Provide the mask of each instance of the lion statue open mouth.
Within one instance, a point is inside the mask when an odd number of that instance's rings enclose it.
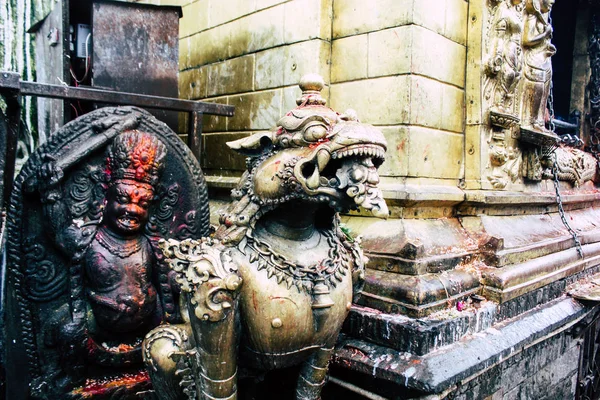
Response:
[[[171,239],[160,244],[182,291],[182,308],[187,316],[185,325],[162,325],[146,336],[144,354],[157,396],[166,399],[188,398],[237,399],[238,366],[261,371],[300,365],[300,371],[295,391],[296,399],[318,399],[326,379],[328,363],[341,327],[364,277],[364,258],[358,242],[341,230],[338,213],[362,207],[378,217],[387,218],[388,210],[380,189],[377,169],[385,159],[386,143],[380,131],[370,125],[360,123],[352,110],[341,115],[326,106],[320,94],[324,82],[317,76],[305,76],[301,82],[302,95],[296,108],[280,119],[275,129],[228,143],[230,148],[247,156],[247,169],[233,193],[234,203],[220,217],[220,225],[213,237],[179,242]]]

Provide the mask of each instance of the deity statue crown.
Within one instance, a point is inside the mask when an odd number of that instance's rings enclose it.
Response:
[[[117,136],[110,147],[108,152],[107,163],[108,171],[111,183],[117,180],[127,179],[149,184],[153,186],[158,182],[161,173],[164,166],[164,161],[167,153],[165,145],[152,135],[132,129]]]

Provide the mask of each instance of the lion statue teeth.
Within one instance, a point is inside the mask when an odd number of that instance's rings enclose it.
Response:
[[[237,399],[237,378],[243,378],[237,366],[260,371],[300,366],[294,395],[298,399],[319,399],[335,343],[353,299],[362,286],[366,259],[361,251],[359,238],[353,239],[340,228],[339,213],[363,207],[377,217],[387,218],[389,212],[380,189],[377,169],[385,160],[386,142],[381,132],[372,126],[360,123],[352,109],[341,115],[326,106],[320,92],[325,84],[318,75],[307,75],[301,81],[302,96],[297,100],[298,106],[280,119],[274,129],[228,143],[231,149],[247,156],[247,168],[237,188],[232,191],[233,202],[228,211],[220,215],[220,225],[213,237],[179,242],[171,239],[159,244],[181,289],[181,302],[187,322],[181,325],[163,325],[149,333],[144,343],[144,355],[156,394],[162,399],[196,398],[201,399]]]

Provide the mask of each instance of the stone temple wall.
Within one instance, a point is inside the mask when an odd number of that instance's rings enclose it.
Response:
[[[255,131],[271,129],[280,117],[296,105],[297,85],[301,76],[309,71],[321,74],[328,80],[331,57],[331,0],[263,1],[247,1],[243,0],[226,2],[200,0],[183,5],[180,33],[180,94],[185,98],[218,102],[235,106],[237,110],[233,118],[206,117],[204,121],[203,154],[202,166],[210,181],[216,186],[224,185],[231,187],[245,167],[244,158],[231,154],[224,143],[241,137]]]
[[[382,175],[390,178],[385,181],[391,184],[409,182],[419,179],[432,183],[456,185],[463,176],[464,128],[464,102],[466,39],[466,21],[467,4],[464,0],[412,1],[336,1],[333,8],[330,105],[336,110],[357,109],[361,120],[381,127],[389,144],[387,160],[382,169]]]
[[[323,75],[331,91],[323,93],[335,110],[356,109],[362,121],[381,126],[390,144],[388,159],[382,171],[390,185],[407,182],[404,178],[426,179],[429,183],[455,186],[463,178],[464,128],[464,103],[467,1],[461,0],[405,1],[334,1],[330,0],[250,1],[224,2],[199,0],[183,3],[180,38],[180,92],[182,97],[220,102],[237,106],[238,111],[233,119],[206,117],[204,126],[206,155],[203,166],[210,177],[237,176],[244,166],[242,158],[230,156],[224,148],[224,142],[254,131],[272,128],[280,116],[295,106],[298,79],[305,73],[315,72]]]

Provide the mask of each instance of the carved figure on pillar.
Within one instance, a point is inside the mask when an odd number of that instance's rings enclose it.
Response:
[[[522,47],[523,13],[522,0],[502,0],[495,10],[489,34],[491,37],[486,69],[489,79],[490,93],[486,94],[491,98],[492,105],[490,109],[492,124],[506,127],[519,120],[515,108],[515,94],[522,72]]]
[[[11,260],[8,285],[12,297],[8,300],[9,318],[22,317],[22,331],[9,332],[8,337],[20,342],[9,353],[9,362],[19,359],[24,350],[30,371],[21,371],[18,382],[9,382],[9,390],[15,399],[30,393],[37,398],[86,398],[99,391],[108,395],[127,395],[147,387],[149,382],[142,368],[142,340],[148,332],[162,322],[180,322],[176,290],[157,243],[167,235],[184,239],[208,234],[208,211],[204,181],[194,158],[171,130],[144,111],[130,107],[101,109],[77,119],[54,134],[51,140],[34,154],[17,180],[12,212],[16,226],[11,226]],[[119,374],[130,374],[135,376],[121,387]],[[25,390],[16,388],[22,381],[29,387]],[[161,179],[166,170],[168,179]],[[23,199],[18,209],[17,199]]]
[[[187,311],[185,324],[159,326],[148,335],[144,343],[144,355],[156,393],[160,399],[236,399],[238,395],[237,382],[243,373],[299,366],[295,392],[296,399],[318,399],[326,379],[328,364],[342,324],[363,281],[365,260],[357,239],[352,238],[342,231],[338,213],[361,207],[380,217],[387,217],[388,211],[380,190],[377,169],[384,159],[386,143],[381,132],[372,126],[360,123],[353,112],[340,115],[326,106],[320,92],[324,85],[320,76],[305,76],[301,81],[302,97],[297,100],[298,106],[281,119],[273,130],[228,143],[229,147],[247,156],[247,169],[237,189],[232,192],[234,201],[228,211],[220,215],[220,225],[213,238],[200,240],[164,241],[161,246],[181,285]]]
[[[521,124],[522,129],[537,132],[548,132],[545,126],[546,103],[548,98],[551,84],[552,74],[551,56],[557,51],[551,41],[553,29],[548,19],[554,0],[526,0],[526,15],[523,33],[524,63],[524,79],[522,91]]]

